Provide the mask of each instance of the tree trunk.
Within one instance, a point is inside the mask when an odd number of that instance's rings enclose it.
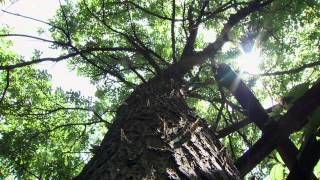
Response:
[[[138,87],[127,100],[118,110],[116,118],[112,126],[109,130],[93,158],[88,162],[80,174],[76,179],[154,179],[240,179],[237,170],[230,161],[224,149],[215,137],[213,137],[205,122],[198,118],[186,104],[181,84],[177,81],[156,78]]]

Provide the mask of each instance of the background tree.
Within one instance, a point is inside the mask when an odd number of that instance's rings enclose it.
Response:
[[[301,129],[310,119],[317,119],[317,111],[312,115],[320,101],[318,93],[319,61],[319,1],[274,1],[270,0],[242,1],[155,1],[127,1],[85,0],[77,2],[66,1],[51,22],[43,22],[51,26],[53,40],[3,32],[1,36],[23,36],[51,43],[62,52],[59,58],[44,58],[37,54],[32,60],[23,61],[4,48],[0,67],[3,86],[1,118],[3,122],[1,126],[1,157],[6,168],[2,174],[6,175],[46,177],[69,177],[78,173],[88,148],[92,149],[93,157],[83,169],[79,178],[105,177],[109,179],[134,178],[195,178],[208,179],[239,178],[256,166],[250,175],[261,178],[270,173],[272,178],[284,178],[289,172],[286,166],[293,172],[289,176],[293,177],[305,175],[318,176],[318,169],[314,175],[310,174],[319,156],[316,151],[310,154],[315,162],[307,162],[308,168],[301,171],[305,160],[303,154],[319,146],[316,139],[319,124],[310,130],[304,130],[311,135],[303,140]],[[45,61],[60,61],[65,60],[82,75],[89,77],[99,87],[95,96],[99,99],[91,104],[76,92],[67,93],[50,88],[48,75],[35,69],[34,64]],[[243,73],[238,55],[261,51],[260,73],[256,74]],[[104,131],[98,123],[103,124],[108,131],[100,146],[88,146],[96,141],[98,134]],[[264,111],[256,97],[262,102],[270,99],[280,104]],[[303,93],[291,93],[290,89],[302,83],[306,84]],[[230,68],[220,63],[227,63],[240,74],[241,82]],[[210,41],[203,35],[208,31],[214,40]],[[14,76],[21,76],[30,78],[22,82]],[[299,152],[298,148],[302,143],[306,145]],[[43,167],[42,162],[54,162]],[[219,137],[225,148],[217,142]],[[74,153],[66,153],[66,147]],[[271,153],[276,148],[279,152]],[[309,121],[317,124],[317,120]]]

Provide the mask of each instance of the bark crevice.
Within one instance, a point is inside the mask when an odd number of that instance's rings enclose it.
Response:
[[[76,179],[239,179],[238,173],[236,169],[230,161],[226,153],[222,153],[222,147],[218,140],[211,136],[206,123],[194,114],[185,102],[183,90],[178,82],[164,83],[152,81],[137,88],[135,91],[119,109],[114,123],[102,142],[99,150],[84,168],[82,172]]]

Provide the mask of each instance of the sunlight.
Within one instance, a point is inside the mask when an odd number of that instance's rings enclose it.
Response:
[[[242,50],[241,53],[241,54],[237,59],[236,57],[236,61],[238,65],[238,66],[242,72],[253,74],[258,74],[260,70],[259,68],[259,64],[260,64],[262,58],[260,57],[261,53],[260,49],[256,48],[253,48],[251,52],[246,52]]]

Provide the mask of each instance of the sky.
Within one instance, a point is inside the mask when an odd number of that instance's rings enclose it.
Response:
[[[57,63],[47,62],[39,64],[38,67],[40,69],[46,69],[48,73],[52,75],[52,83],[54,88],[59,87],[65,90],[69,90],[80,91],[82,95],[87,96],[94,96],[96,88],[91,84],[89,79],[84,77],[79,77],[75,71],[68,70],[65,60]],[[55,12],[59,7],[59,0],[16,0],[12,3],[0,4],[1,10],[5,10],[11,12],[39,19],[46,21],[54,16]],[[59,50],[54,50],[49,48],[49,43],[42,42],[37,40],[19,37],[9,38],[14,41],[14,45],[12,50],[18,54],[24,56],[26,61],[31,59],[30,58],[35,49],[41,50],[44,54],[40,57],[55,57],[59,56]],[[6,24],[13,28],[13,33],[26,34],[28,35],[39,36],[36,31],[40,28],[44,29],[48,29],[47,25],[23,18],[5,13],[1,11],[0,14],[0,25]],[[50,39],[48,31],[41,36],[42,38]]]

